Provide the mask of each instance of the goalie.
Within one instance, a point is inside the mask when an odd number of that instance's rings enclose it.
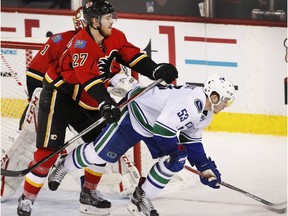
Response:
[[[4,154],[1,159],[1,168],[6,169],[19,170],[27,167],[29,163],[33,158],[33,153],[36,149],[35,145],[37,128],[37,118],[39,105],[40,93],[43,85],[42,82],[44,76],[50,67],[57,65],[60,57],[66,48],[67,44],[77,32],[86,26],[83,16],[82,6],[75,11],[75,15],[72,17],[75,29],[70,31],[56,34],[50,37],[43,47],[43,49],[38,52],[31,62],[26,73],[26,82],[29,98],[29,102],[20,120],[19,127],[19,131],[17,131],[17,135],[14,140],[12,147],[6,152]],[[15,178],[6,177],[2,176],[1,181],[1,201],[4,201],[13,195],[18,187],[23,182],[23,177]]]
[[[204,84],[204,87],[199,87],[186,85],[182,86],[156,86],[145,94],[129,104],[125,112],[123,112],[119,121],[107,126],[97,138],[94,142],[86,143],[77,147],[66,156],[62,156],[57,165],[55,170],[51,173],[48,179],[48,185],[51,190],[56,190],[67,172],[73,170],[82,168],[94,163],[103,164],[107,162],[114,163],[130,148],[141,139],[146,143],[153,158],[159,158],[159,160],[151,169],[146,179],[142,177],[131,198],[131,201],[135,206],[133,214],[137,215],[158,216],[159,214],[153,205],[151,199],[155,198],[170,180],[175,173],[183,169],[187,157],[190,164],[194,166],[205,175],[206,178],[200,176],[200,181],[205,185],[215,188],[220,188],[221,176],[214,161],[207,157],[202,144],[202,130],[209,125],[213,117],[213,114],[217,114],[227,107],[230,103],[234,101],[234,86],[222,76],[215,75],[208,78]],[[137,88],[128,93],[128,98],[136,94],[139,88]],[[177,135],[179,131],[179,138]]]

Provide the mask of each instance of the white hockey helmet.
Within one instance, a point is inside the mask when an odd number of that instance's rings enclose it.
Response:
[[[235,89],[232,83],[226,80],[226,78],[217,74],[215,74],[211,76],[205,81],[203,88],[204,93],[208,96],[208,98],[212,105],[216,106],[220,104],[224,99],[228,99],[229,101],[229,103],[227,104],[231,105],[235,99],[234,95]],[[219,96],[219,100],[217,104],[213,104],[210,97],[212,93],[212,92],[216,92]]]

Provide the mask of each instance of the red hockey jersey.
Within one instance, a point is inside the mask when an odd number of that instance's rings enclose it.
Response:
[[[87,92],[101,82],[107,87],[107,82],[111,76],[111,73],[115,73],[119,72],[119,62],[129,67],[131,67],[139,61],[147,56],[146,54],[140,53],[140,49],[129,42],[128,42],[124,33],[117,29],[113,28],[112,31],[112,35],[104,39],[101,45],[98,45],[91,34],[88,27],[83,29],[76,35],[68,46],[69,47],[63,54],[59,62],[59,66],[56,72],[61,75],[66,83],[75,85],[74,92],[72,96],[75,101],[78,96],[77,95],[81,94],[79,105],[86,109],[98,109],[98,104],[97,99]],[[103,71],[99,70],[99,62],[105,63],[104,65],[111,67],[107,75],[107,70]],[[114,70],[113,68],[118,68],[118,70]]]
[[[27,85],[29,92],[33,93],[35,87],[42,87],[42,81],[44,76],[50,67],[55,67],[56,64],[58,67],[58,62],[62,54],[65,50],[68,43],[73,37],[77,32],[72,30],[56,34],[50,37],[43,47],[36,55],[31,62],[26,73],[27,79]]]

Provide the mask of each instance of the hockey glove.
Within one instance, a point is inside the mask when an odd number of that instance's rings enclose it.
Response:
[[[205,162],[199,165],[196,165],[197,169],[205,175],[205,177],[200,176],[200,180],[202,183],[203,184],[213,188],[216,189],[220,188],[221,179],[220,175],[221,176],[220,172],[217,169],[217,167],[214,161],[211,160],[211,158],[207,158],[209,159]]]
[[[184,150],[182,150],[176,151],[170,154],[170,158],[166,159],[164,162],[165,167],[171,171],[174,172],[178,172],[182,170],[185,164],[188,154],[185,148]]]
[[[158,79],[162,79],[168,84],[173,83],[171,82],[177,78],[178,78],[178,72],[176,68],[171,64],[165,63],[160,63],[162,64],[158,64],[156,68],[155,68],[153,72],[153,76],[156,80]]]
[[[121,113],[120,110],[116,105],[115,101],[111,98],[106,98],[99,104],[99,108],[100,110],[101,116],[105,118],[107,123],[111,123],[110,124],[119,120],[120,118]]]

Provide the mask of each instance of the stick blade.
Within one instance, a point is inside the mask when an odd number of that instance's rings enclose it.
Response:
[[[17,171],[11,170],[6,170],[1,168],[1,174],[2,176],[13,177],[21,177],[29,173],[29,169],[21,170]]]
[[[266,206],[268,210],[275,212],[279,214],[283,214],[287,212],[287,202],[282,202],[284,203],[274,204],[273,204]]]

